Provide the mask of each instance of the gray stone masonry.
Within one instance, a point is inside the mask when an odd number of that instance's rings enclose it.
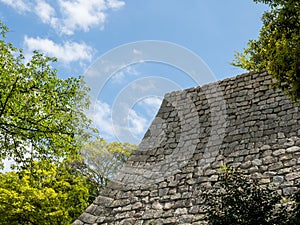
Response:
[[[252,72],[199,87],[166,94],[159,111],[137,150],[126,164],[105,189],[76,221],[72,225],[111,224],[121,225],[138,224],[204,224],[204,205],[201,196],[201,187],[214,185],[218,178],[218,170],[223,163],[233,167],[239,168],[259,180],[261,184],[274,183],[282,195],[287,196],[296,191],[300,181],[300,116],[299,109],[292,104],[281,92],[270,87],[271,77],[265,73]]]

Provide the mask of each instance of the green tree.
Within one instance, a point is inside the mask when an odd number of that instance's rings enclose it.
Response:
[[[56,59],[47,57],[38,52],[34,52],[33,57],[26,63],[21,50],[16,48],[10,43],[6,43],[6,35],[8,28],[0,22],[0,31],[1,35],[0,44],[0,150],[0,163],[3,167],[3,159],[8,158],[13,159],[17,165],[24,165],[39,159],[48,158],[54,161],[60,160],[69,155],[75,156],[78,152],[80,145],[88,136],[90,128],[90,122],[83,113],[89,102],[86,96],[87,89],[83,82],[82,78],[75,78],[61,79],[57,77],[57,71],[51,66]]]
[[[282,90],[294,101],[299,104],[300,96],[300,16],[300,0],[254,0],[254,2],[260,2],[268,4],[270,7],[270,11],[265,12],[262,17],[263,25],[261,29],[260,34],[257,40],[249,40],[247,49],[246,47],[243,53],[236,53],[236,59],[232,64],[248,70],[253,70],[260,71],[265,70],[275,78],[274,86]]]
[[[128,158],[131,152],[135,149],[135,145],[116,143],[108,143],[99,138],[87,145],[95,130],[91,128],[91,121],[85,116],[84,111],[88,106],[89,102],[87,96],[88,89],[81,78],[58,79],[56,70],[51,67],[56,59],[47,57],[38,52],[34,52],[32,59],[26,63],[21,50],[6,42],[7,27],[0,23],[0,122],[0,166],[3,166],[3,159],[7,158],[15,160],[17,170],[0,174],[0,224],[24,224],[28,225],[41,224],[69,224],[80,215],[108,181]]]
[[[86,178],[78,173],[76,174],[67,167],[65,163],[61,163],[60,165],[56,165],[47,160],[33,161],[31,168],[20,171],[14,171],[0,174],[0,224],[7,225],[36,225],[40,224],[49,225],[65,225],[69,224],[77,218],[85,209],[89,205],[90,191],[91,188]]]
[[[282,198],[275,189],[268,185],[263,186],[258,184],[258,180],[251,179],[250,177],[236,170],[223,166],[220,174],[218,183],[216,183],[212,189],[203,189],[203,195],[207,205],[207,219],[209,224],[216,225],[280,225],[297,224],[291,222],[294,213],[287,211],[287,205],[283,204]]]
[[[113,142],[107,143],[103,138],[98,138],[93,141],[87,144],[82,148],[81,152],[82,158],[71,162],[71,166],[82,173],[85,177],[89,178],[90,182],[95,184],[93,186],[97,187],[97,192],[93,195],[99,195],[102,189],[106,186],[108,181],[118,172],[122,166],[129,158],[131,154],[136,150],[137,146],[127,143]]]

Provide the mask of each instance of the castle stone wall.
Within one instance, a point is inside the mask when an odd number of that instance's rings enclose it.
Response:
[[[206,224],[203,219],[204,211],[203,199],[201,197],[201,187],[213,185],[218,179],[218,170],[223,163],[243,170],[252,176],[259,179],[261,184],[274,182],[282,194],[287,196],[295,192],[300,181],[300,116],[299,109],[292,104],[281,92],[270,87],[271,77],[265,73],[259,73],[251,72],[211,84],[172,93],[166,95],[159,111],[137,150],[127,163],[103,192],[73,224],[75,225],[96,224]]]

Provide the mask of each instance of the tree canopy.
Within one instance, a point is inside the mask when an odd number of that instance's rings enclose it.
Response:
[[[265,70],[275,78],[273,85],[282,90],[295,102],[299,104],[300,96],[300,0],[253,0],[257,3],[259,2],[267,4],[270,6],[270,10],[264,13],[262,17],[263,25],[261,29],[260,34],[257,40],[250,40],[248,43],[248,47],[244,49],[243,53],[236,53],[236,59],[232,64],[248,70],[253,70],[260,71]]]
[[[24,169],[20,171],[14,171],[0,174],[0,224],[6,225],[17,225],[22,224],[26,225],[49,224],[69,224],[75,220],[85,209],[89,204],[90,193],[92,188],[89,184],[87,179],[82,175],[78,173],[74,174],[63,162],[59,165],[51,163],[49,160],[43,160],[38,162],[34,160],[30,169]]]
[[[76,156],[80,145],[89,134],[90,126],[90,122],[83,113],[88,105],[88,100],[86,96],[87,89],[81,77],[77,78],[71,77],[67,79],[61,79],[57,77],[57,70],[51,66],[57,59],[48,57],[36,51],[27,63],[21,50],[6,42],[6,35],[8,28],[0,22],[0,31],[1,35],[0,44],[0,150],[0,162],[7,158],[13,159],[19,165],[23,165],[36,159],[51,158],[53,161],[61,159],[68,155]]]
[[[89,138],[98,132],[91,127],[91,121],[85,116],[84,111],[88,106],[89,102],[87,93],[88,89],[85,85],[82,77],[76,78],[61,79],[57,77],[57,71],[52,66],[56,59],[48,57],[36,51],[30,60],[25,59],[21,49],[16,48],[10,43],[6,42],[6,35],[8,28],[0,22],[0,150],[0,167],[3,166],[3,159],[14,159],[16,170],[0,174],[0,224],[14,225],[21,224],[27,225],[44,224],[70,224],[80,215],[106,185],[108,180],[112,177],[127,159],[136,146],[126,143],[122,144],[117,142],[108,143],[100,138]]]
[[[100,138],[96,138],[96,139],[88,143],[82,148],[81,153],[82,157],[77,160],[74,160],[70,162],[71,167],[75,169],[89,179],[90,183],[94,183],[97,192],[93,195],[99,195],[101,191],[107,184],[110,179],[120,170],[123,165],[129,158],[131,154],[136,150],[137,146],[132,144],[127,143],[113,142],[108,143],[104,139]]]

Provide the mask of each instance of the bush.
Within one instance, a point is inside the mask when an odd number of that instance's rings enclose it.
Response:
[[[235,169],[229,168],[222,166],[218,181],[213,188],[207,188],[203,190],[203,195],[207,205],[207,220],[209,224],[216,225],[267,225],[298,224],[295,215],[299,216],[299,213],[295,213],[299,208],[292,207],[288,210],[289,206],[294,206],[293,202],[283,204],[283,199],[271,185],[259,185],[258,180],[252,179],[250,177]],[[297,194],[299,198],[295,200],[300,200],[300,194]]]

